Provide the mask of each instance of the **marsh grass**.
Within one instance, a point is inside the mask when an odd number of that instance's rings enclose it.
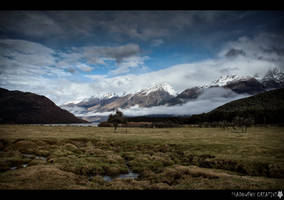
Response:
[[[0,125],[0,189],[282,189],[284,181],[284,129],[280,127],[250,127],[247,133],[233,133],[229,130],[218,128],[194,128],[190,127],[176,128],[128,128],[127,135],[123,127],[118,129],[117,133],[113,133],[113,128],[104,127],[57,127],[22,125]],[[103,176],[114,176],[127,173],[127,164],[132,171],[139,174],[137,180],[116,178],[109,182],[103,181]],[[25,157],[24,154],[31,154],[45,157],[46,161],[38,159]],[[28,167],[20,167],[25,163]],[[10,169],[16,166],[16,170]]]

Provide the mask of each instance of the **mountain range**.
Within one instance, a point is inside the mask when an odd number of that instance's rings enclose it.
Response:
[[[62,105],[61,107],[70,111],[75,114],[80,114],[90,112],[105,112],[112,111],[118,108],[128,108],[137,105],[140,107],[148,107],[160,105],[165,101],[169,100],[175,97],[176,93],[170,85],[166,83],[160,83],[162,84],[157,84],[152,87],[147,89],[143,89],[134,94],[127,94],[123,96],[111,95],[110,97],[106,96],[100,99],[95,97],[92,97],[76,104],[74,103],[70,103],[66,105]]]
[[[212,120],[217,120],[219,115],[244,112],[252,114],[256,116],[267,116],[267,119],[272,116],[268,113],[276,113],[271,117],[280,116],[279,112],[282,112],[283,102],[284,73],[276,68],[267,72],[265,76],[261,78],[255,77],[239,77],[235,75],[231,75],[223,76],[208,85],[198,86],[189,88],[178,94],[174,90],[169,84],[165,83],[157,84],[150,88],[141,90],[133,94],[127,94],[120,96],[113,94],[108,94],[101,98],[92,97],[78,103],[72,103],[60,106],[74,112],[73,114],[59,107],[49,99],[47,97],[28,92],[14,91],[10,91],[6,89],[0,88],[0,123],[21,123],[25,124],[66,123],[83,123],[89,121],[99,121],[106,120],[107,115],[96,115],[96,113],[101,112],[111,111],[118,108],[128,108],[139,105],[139,108],[151,108],[154,106],[165,106],[169,107],[183,104],[187,102],[193,102],[199,99],[203,99],[204,94],[212,88],[222,88],[229,92],[217,94],[226,98],[236,94],[250,94],[248,96],[252,96],[243,101],[234,101],[210,112],[205,116],[211,116]],[[79,113],[82,120],[74,116]],[[261,113],[259,115],[253,112]],[[266,115],[262,112],[268,112]],[[274,122],[278,120],[273,118]],[[87,115],[90,113],[94,115]]]
[[[83,119],[91,121],[97,119],[95,113],[107,112],[117,109],[126,109],[137,105],[142,108],[145,108],[155,106],[162,106],[160,105],[169,106],[180,105],[191,101],[195,101],[198,97],[211,88],[223,88],[232,91],[232,94],[238,94],[255,95],[267,91],[284,87],[284,73],[277,68],[269,70],[262,78],[248,76],[244,77],[240,77],[236,75],[225,75],[213,81],[209,85],[197,86],[186,89],[178,94],[175,91],[169,84],[165,83],[157,84],[150,88],[143,89],[133,94],[127,94],[120,96],[113,94],[108,94],[101,98],[92,97],[78,103],[71,103],[60,106],[76,115],[84,116],[90,113],[94,113],[92,116],[88,115],[90,117],[82,117]],[[230,93],[225,94],[230,96]],[[98,119],[100,122],[100,117]]]

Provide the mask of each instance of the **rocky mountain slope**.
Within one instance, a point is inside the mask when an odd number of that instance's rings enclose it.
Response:
[[[279,68],[275,68],[273,69],[268,71],[261,81],[265,88],[270,89],[275,89],[284,87],[284,73],[281,72]]]
[[[135,105],[139,105],[141,107],[149,107],[158,105],[169,100],[173,98],[176,93],[170,85],[166,83],[160,83],[162,84],[157,84],[152,87],[145,89],[143,89],[138,92],[134,94],[129,94],[121,96],[117,96],[105,97],[101,99],[93,98],[88,99],[77,104],[67,104],[60,107],[67,109],[72,112],[76,114],[81,114],[85,112],[106,112],[115,110],[117,108],[127,108],[131,107]]]
[[[33,124],[61,123],[82,123],[87,122],[78,118],[66,110],[64,110],[57,106],[50,100],[44,96],[41,96],[33,93],[17,91],[11,91],[1,88],[0,89],[0,123],[10,123]]]

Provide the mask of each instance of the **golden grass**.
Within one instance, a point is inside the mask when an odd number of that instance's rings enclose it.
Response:
[[[284,161],[284,128],[278,127],[268,127],[270,128],[259,127],[249,128],[248,133],[234,133],[230,130],[225,130],[218,128],[179,128],[161,129],[139,128],[128,128],[127,135],[124,128],[119,128],[117,133],[113,133],[113,128],[91,127],[79,127],[73,126],[57,127],[22,125],[0,125],[0,138],[11,139],[44,139],[48,138],[65,139],[78,139],[82,138],[91,139],[96,139],[133,142],[135,144],[156,144],[177,144],[190,146],[190,150],[197,153],[206,153],[223,156],[230,156],[246,159],[256,159],[260,158],[266,161],[277,159]]]
[[[126,128],[119,128],[117,133],[114,133],[113,128],[101,127],[56,126],[18,125],[0,125],[0,151],[2,147],[0,155],[0,168],[6,170],[12,166],[29,162],[32,166],[15,170],[3,171],[0,175],[0,189],[20,189],[24,188],[47,189],[68,189],[72,188],[83,189],[241,189],[276,189],[283,188],[284,156],[284,127],[255,127],[249,128],[247,133],[234,133],[230,130],[218,128],[194,128],[190,127],[176,128],[128,128],[126,133]],[[102,180],[102,175],[113,175],[126,172],[126,159],[134,171],[141,175],[137,180],[115,179],[108,183]],[[22,153],[31,153],[46,156],[48,161],[47,163],[20,157]],[[70,177],[70,187],[63,187],[62,180],[64,176]],[[35,180],[39,177],[50,172],[50,177],[41,183]],[[42,169],[40,174],[36,173],[32,175],[34,170]],[[87,177],[91,173],[94,177],[89,181]]]

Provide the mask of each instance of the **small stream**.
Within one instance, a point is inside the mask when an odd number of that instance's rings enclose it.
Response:
[[[129,172],[125,174],[121,174],[114,176],[103,176],[103,180],[107,182],[109,182],[113,180],[114,179],[119,178],[124,179],[129,178],[134,179],[138,178],[139,174],[138,173],[134,173],[130,168],[129,169],[128,162],[125,163],[128,171]],[[23,156],[27,158],[43,160],[43,161],[47,162],[47,158],[43,156],[39,156],[34,154],[22,154]],[[15,166],[10,168],[10,170],[15,170],[21,168],[25,168],[30,165],[27,164],[29,163],[26,163],[19,166]],[[93,176],[88,176],[88,179],[91,180]]]
[[[104,181],[109,182],[116,178],[122,178],[120,179],[129,178],[136,179],[139,175],[138,173],[134,173],[130,168],[129,169],[128,162],[126,162],[126,165],[128,172],[127,174],[120,174],[116,176],[110,177],[112,176],[105,176],[103,177]]]
[[[113,180],[114,179],[119,178],[123,179],[128,178],[136,179],[139,175],[139,174],[131,172],[130,172],[126,174],[120,174],[116,176],[113,177],[109,176],[105,176],[103,177],[104,181],[109,182]]]
[[[47,158],[43,156],[38,156],[34,154],[21,154],[25,157],[35,159],[39,159],[44,161],[47,162]]]
[[[134,173],[129,167],[127,162],[126,161],[126,166],[128,171],[129,172],[125,174],[121,174],[114,176],[103,176],[103,180],[107,182],[109,182],[113,180],[114,179],[119,178],[124,179],[129,178],[134,179],[138,178],[139,174],[138,173]],[[88,179],[91,180],[93,176],[89,176]]]
[[[28,166],[27,162],[26,164],[22,164],[20,167],[16,167],[15,165],[15,167],[11,167],[10,170],[15,170],[19,168],[26,168]]]
[[[47,158],[43,156],[38,156],[34,154],[22,154],[23,156],[24,157],[33,159],[37,159],[42,160],[46,162],[47,162]],[[28,165],[28,163],[24,163],[26,164],[23,164],[19,166],[15,166],[10,168],[10,170],[15,170],[21,168],[26,168]]]

